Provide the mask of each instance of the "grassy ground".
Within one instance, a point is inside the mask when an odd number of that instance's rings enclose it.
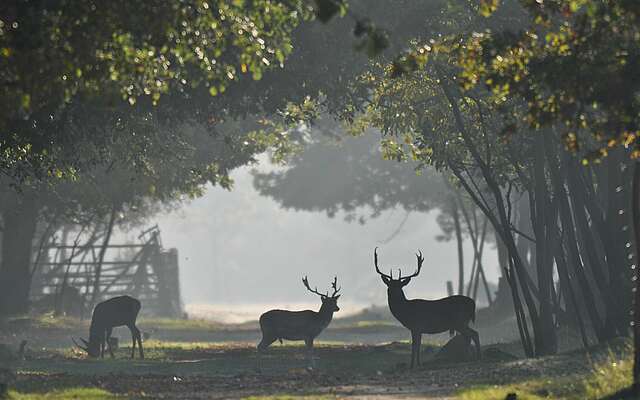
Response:
[[[191,398],[276,400],[391,399],[425,398],[430,399],[504,399],[508,393],[516,393],[519,399],[597,399],[630,384],[630,353],[627,343],[616,343],[609,347],[594,348],[590,353],[574,351],[537,359],[519,358],[519,345],[506,343],[484,346],[485,357],[482,361],[447,365],[430,361],[420,368],[407,370],[410,353],[406,330],[382,321],[341,321],[321,335],[315,350],[316,368],[309,370],[304,347],[296,343],[274,344],[261,361],[261,368],[258,372],[255,345],[259,336],[252,325],[228,326],[199,321],[146,320],[139,325],[152,336],[145,343],[145,360],[130,360],[128,333],[122,330],[117,333],[123,342],[114,359],[92,360],[70,346],[69,336],[86,333],[86,322],[44,318],[33,321],[22,321],[0,331],[0,342],[15,346],[23,339],[30,341],[24,359],[0,364],[0,381],[3,367],[9,367],[16,376],[10,379],[10,397],[16,399],[34,399]],[[423,357],[428,359],[435,353],[442,338],[434,338],[423,346]]]
[[[510,392],[516,394],[518,399],[527,400],[557,399],[570,400],[595,400],[603,398],[630,386],[632,374],[632,358],[630,350],[627,354],[618,354],[610,353],[605,360],[594,363],[591,373],[583,374],[579,373],[560,378],[548,377],[532,380],[527,380],[506,385],[490,385],[462,390],[458,395],[461,400],[504,400]]]

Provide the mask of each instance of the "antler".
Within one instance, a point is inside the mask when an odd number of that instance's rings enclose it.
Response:
[[[384,273],[380,271],[378,264],[377,247],[374,250],[374,263],[376,270],[376,271],[378,274],[391,280],[393,279],[392,276],[384,274]]]
[[[328,297],[328,294],[324,294],[317,291],[317,286],[315,289],[311,289],[311,288],[309,285],[307,276],[306,275],[303,279],[302,277],[302,281],[304,285],[309,291],[322,297],[322,298],[327,297]]]
[[[415,273],[409,276],[402,278],[404,279],[411,278],[415,277],[420,273],[421,269],[424,259],[420,250],[419,251],[416,255],[417,259],[417,269]]]
[[[341,287],[339,288],[337,288],[337,277],[338,276],[334,277],[333,284],[332,282],[333,294],[332,293],[331,297],[336,297],[336,296],[341,289]]]

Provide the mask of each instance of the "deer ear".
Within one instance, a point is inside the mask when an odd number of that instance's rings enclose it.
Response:
[[[406,278],[401,281],[401,286],[403,287],[407,285],[411,280],[411,278]]]
[[[334,299],[337,300],[339,299],[341,295],[340,294],[336,296],[335,295]]]
[[[384,283],[388,286],[390,282],[390,279],[386,277],[381,275],[381,278]]]

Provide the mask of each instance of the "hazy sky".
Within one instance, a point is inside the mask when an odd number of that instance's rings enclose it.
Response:
[[[386,245],[379,244],[396,230],[405,215],[403,210],[390,211],[364,225],[345,222],[340,214],[332,219],[322,213],[300,212],[283,210],[271,199],[262,197],[253,189],[250,168],[241,168],[232,173],[236,184],[231,192],[216,188],[209,189],[204,197],[185,204],[180,210],[157,217],[165,248],[174,247],[179,250],[183,299],[186,304],[285,304],[316,303],[317,299],[305,290],[301,283],[301,277],[307,274],[311,285],[326,291],[333,276],[337,274],[343,293],[341,302],[362,305],[386,303],[386,289],[374,271],[372,259],[373,247],[379,246],[380,264],[388,270],[389,266],[402,267],[403,273],[412,273],[416,266],[415,250],[422,249],[425,259],[421,275],[413,280],[406,290],[408,297],[435,298],[446,294],[445,280],[457,281],[457,263],[455,242],[439,242],[434,239],[439,232],[434,213],[412,213],[400,233]],[[498,271],[495,248],[488,246],[484,263],[489,281],[497,281]],[[472,250],[467,244],[466,253],[469,270]]]

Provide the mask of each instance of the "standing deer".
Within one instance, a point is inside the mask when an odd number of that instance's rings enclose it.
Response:
[[[339,311],[337,304],[340,288],[337,287],[337,277],[334,278],[332,285],[333,292],[330,296],[328,292],[325,295],[310,287],[306,275],[302,281],[307,290],[320,296],[322,304],[318,312],[309,310],[299,311],[278,310],[278,309],[268,311],[262,314],[259,321],[262,333],[262,339],[257,347],[258,351],[258,361],[262,352],[275,341],[278,340],[282,343],[282,339],[291,340],[304,340],[308,351],[311,366],[314,367],[313,352],[313,343],[315,338],[328,326],[332,319],[333,313]]]
[[[374,264],[377,272],[387,287],[389,309],[394,317],[404,326],[411,331],[412,343],[411,368],[416,364],[420,366],[420,355],[422,334],[435,334],[448,331],[452,334],[456,331],[465,336],[472,339],[475,345],[478,359],[480,359],[480,345],[478,333],[468,326],[469,322],[475,321],[475,301],[467,296],[455,295],[432,301],[420,299],[407,299],[402,288],[407,285],[410,281],[420,273],[424,259],[420,251],[417,255],[417,271],[411,275],[403,277],[400,269],[398,278],[394,280],[391,270],[389,276],[381,272],[378,264],[377,247],[374,251]]]
[[[140,359],[144,358],[141,336],[140,330],[136,327],[136,320],[141,307],[140,301],[130,296],[119,296],[107,300],[96,305],[93,312],[90,328],[89,341],[79,338],[86,346],[81,346],[72,339],[75,345],[87,352],[90,357],[95,358],[99,356],[104,359],[105,343],[112,358],[114,357],[110,339],[114,327],[125,326],[131,331],[132,339],[131,359],[135,357],[136,341],[138,345]]]

